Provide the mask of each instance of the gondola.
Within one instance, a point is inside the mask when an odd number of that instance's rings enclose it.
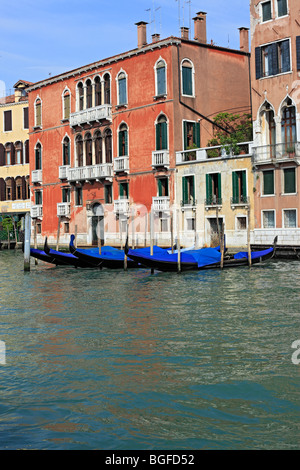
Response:
[[[70,253],[77,257],[82,263],[91,266],[100,268],[119,269],[124,268],[125,256],[124,251],[110,246],[105,246],[101,247],[101,254],[98,249],[90,248],[92,249],[80,249],[75,247],[74,242],[75,236],[71,235],[69,247]],[[136,268],[140,267],[139,263],[132,260],[129,257],[127,260],[127,268]]]
[[[60,265],[64,265],[66,264],[45,253],[45,251],[33,248],[30,248],[30,256],[36,259],[52,264],[56,265],[56,266]]]
[[[175,272],[179,270],[178,253],[173,253],[169,250],[163,250],[159,253],[157,252],[152,255],[144,249],[139,249],[131,250],[127,248],[126,251],[128,256],[145,267],[164,272]],[[188,271],[221,268],[221,252],[215,248],[203,248],[199,250],[188,250],[180,253],[180,272]],[[248,256],[248,252],[240,252],[233,255],[225,255],[223,261],[223,268],[240,267],[249,265]],[[267,261],[273,257],[277,240],[277,236],[274,240],[273,246],[268,249],[251,253],[251,265]]]
[[[44,252],[49,256],[55,261],[57,265],[65,265],[84,268],[93,267],[93,265],[88,265],[88,263],[84,262],[83,262],[77,257],[72,254],[67,252],[63,252],[54,250],[49,247],[47,237],[45,238],[44,247]]]

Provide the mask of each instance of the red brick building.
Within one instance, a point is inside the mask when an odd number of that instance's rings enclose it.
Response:
[[[146,22],[137,23],[138,48],[79,68],[34,84],[29,90],[29,119],[32,208],[31,213],[38,235],[37,242],[42,242],[47,234],[50,242],[55,243],[59,227],[61,244],[69,242],[69,233],[77,233],[78,244],[95,244],[99,236],[107,243],[119,245],[130,216],[130,236],[135,245],[149,241],[149,210],[153,209],[156,222],[155,231],[169,242],[170,220],[169,208],[174,202],[175,151],[206,145],[213,134],[213,116],[223,111],[246,112],[250,110],[248,30],[241,27],[241,50],[232,50],[206,43],[206,14],[200,11],[194,19],[195,40],[188,40],[188,29],[182,27],[182,37],[162,39],[154,34],[151,43],[147,43]]]

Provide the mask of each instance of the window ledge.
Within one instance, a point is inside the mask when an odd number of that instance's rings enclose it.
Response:
[[[116,111],[117,110],[121,108],[128,108],[128,104],[126,103],[122,104],[120,104],[115,106]]]
[[[156,95],[154,96],[153,99],[155,101],[162,99],[166,99],[167,98],[167,94],[165,93],[166,94]]]
[[[42,126],[40,125],[38,126],[33,126],[33,130],[41,130],[42,128]]]
[[[61,118],[61,123],[65,123],[69,122],[69,118],[63,118],[62,120]]]
[[[263,80],[276,77],[284,75],[291,74],[293,73],[293,70],[289,70],[291,71],[283,72],[279,73],[275,75],[270,75],[258,78],[260,79],[258,80]]]

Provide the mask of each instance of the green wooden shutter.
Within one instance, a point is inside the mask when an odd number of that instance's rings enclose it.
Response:
[[[128,131],[126,131],[128,130],[124,131],[125,147],[125,156],[128,156]]]
[[[183,205],[187,203],[188,199],[188,190],[187,179],[188,178],[184,177],[182,179],[182,195]]]
[[[162,183],[161,179],[159,179],[157,180],[158,188],[158,196],[161,197],[162,197],[163,193],[162,195]]]
[[[187,122],[185,121],[183,121],[183,125],[184,141],[184,150],[187,150],[188,145],[187,136]]]
[[[195,200],[195,178],[193,175],[191,178],[191,182],[190,195],[194,202]]]
[[[239,194],[238,185],[238,176],[236,171],[232,172],[232,192],[233,202],[235,205],[238,201]]]
[[[295,168],[288,168],[284,170],[284,193],[294,193],[296,192],[295,175]]]
[[[167,131],[167,122],[162,122],[161,125],[162,143],[162,149],[160,150],[167,150],[168,146]]]
[[[200,146],[200,124],[201,123],[197,122],[195,124],[195,136],[194,141],[196,144],[198,149],[199,147],[200,149],[201,144]]]
[[[222,198],[221,183],[221,173],[218,173],[218,199],[221,200]]]
[[[160,123],[156,124],[156,150],[161,150],[160,145],[161,147],[160,142],[160,124],[158,124]]]
[[[124,194],[124,189],[122,184],[120,184],[119,187],[119,194],[120,198],[122,198]]]
[[[211,204],[212,200],[212,181],[211,176],[210,174],[206,174],[206,194],[207,204]]]
[[[246,201],[247,195],[247,178],[246,171],[242,171],[242,195],[244,199],[244,201]]]
[[[273,170],[263,171],[263,194],[265,195],[269,195],[274,194],[274,172]]]

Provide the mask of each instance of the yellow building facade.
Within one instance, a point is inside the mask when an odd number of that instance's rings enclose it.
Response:
[[[30,209],[29,163],[28,115],[28,101],[26,89],[31,83],[19,80],[14,86],[15,91],[14,94],[0,99],[0,223],[5,216],[11,216],[17,223]]]
[[[220,147],[196,149],[191,151],[177,152],[176,180],[177,220],[177,229],[182,247],[195,245],[200,248],[204,246],[215,246],[219,244],[219,236],[223,224],[225,233],[227,247],[238,248],[246,246],[254,227],[253,209],[254,199],[252,162],[251,158],[252,152],[252,142],[238,144],[239,149],[234,151]]]

